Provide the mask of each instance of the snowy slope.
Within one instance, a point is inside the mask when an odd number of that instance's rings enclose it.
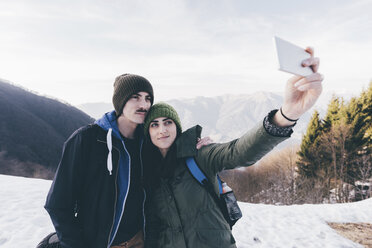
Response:
[[[47,212],[43,208],[47,193],[51,184],[51,181],[39,179],[32,179],[19,177],[0,175],[0,247],[3,248],[28,247],[35,247],[41,239],[53,229],[53,226],[49,219]]]
[[[361,202],[345,204],[323,205],[307,205],[277,206],[257,204],[240,203],[243,213],[243,217],[234,227],[233,232],[239,248],[255,247],[260,248],[285,248],[318,247],[322,248],[335,247],[363,247],[340,236],[325,223],[328,222],[367,222],[372,223],[372,198]],[[43,208],[47,192],[52,181],[0,175],[0,248],[35,247],[41,239],[53,230],[52,225],[46,212]]]

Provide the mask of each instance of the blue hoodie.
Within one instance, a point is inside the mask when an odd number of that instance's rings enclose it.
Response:
[[[111,150],[112,143],[110,135],[112,135],[119,140],[120,140],[123,146],[123,149],[120,149],[120,155],[118,175],[118,192],[116,205],[115,212],[114,217],[115,215],[114,223],[111,231],[110,238],[109,246],[111,246],[119,227],[120,222],[123,216],[127,197],[128,195],[130,182],[131,166],[130,156],[128,151],[125,146],[124,142],[120,133],[116,122],[117,118],[114,110],[105,114],[102,118],[97,120],[95,123],[108,132],[107,138],[109,151]],[[109,152],[108,160],[108,169],[111,175],[112,168],[111,162],[111,153]],[[143,138],[143,135],[140,138],[141,149],[142,148]],[[142,135],[143,132],[140,132]]]

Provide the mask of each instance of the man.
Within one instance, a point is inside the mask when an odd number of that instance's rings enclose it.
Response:
[[[49,192],[45,206],[52,220],[62,247],[76,248],[81,247],[143,247],[143,231],[144,222],[143,207],[145,196],[142,186],[142,172],[141,151],[143,131],[142,126],[147,113],[153,102],[153,89],[148,80],[141,76],[129,74],[123,74],[115,79],[113,96],[112,100],[115,110],[106,114],[93,124],[81,128],[74,132],[64,145],[63,153],[53,183]]]

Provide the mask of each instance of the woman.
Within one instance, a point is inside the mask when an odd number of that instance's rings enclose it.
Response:
[[[195,126],[182,133],[181,123],[175,109],[165,103],[157,103],[151,108],[145,121],[144,127],[145,133],[149,139],[145,146],[146,150],[144,159],[145,173],[144,182],[147,193],[147,198],[145,210],[146,216],[146,222],[145,247],[178,248],[188,247],[193,248],[214,247],[225,248],[236,247],[234,238],[231,232],[230,227],[212,196],[196,181],[188,170],[185,162],[186,158],[193,157],[199,166],[214,185],[216,192],[218,192],[217,173],[225,169],[232,169],[239,166],[248,166],[253,164],[276,145],[287,138],[291,132],[291,127],[286,128],[287,132],[279,138],[278,133],[269,134],[267,130],[270,126],[270,120],[277,111],[272,111],[265,119],[263,126],[262,123],[238,139],[224,144],[212,144],[197,150],[195,145],[201,133],[201,126]]]
[[[145,209],[146,216],[145,235],[145,246],[151,248],[203,248],[208,247],[231,248],[236,247],[229,225],[212,197],[192,176],[185,163],[185,159],[193,157],[198,165],[214,185],[217,194],[218,188],[216,174],[225,169],[230,169],[240,166],[248,166],[253,164],[278,144],[290,136],[292,132],[292,128],[300,116],[312,107],[322,92],[322,86],[323,76],[317,72],[319,65],[319,59],[313,56],[314,52],[313,48],[305,48],[311,57],[302,62],[302,66],[311,68],[315,72],[306,77],[296,76],[289,79],[286,86],[283,105],[280,111],[273,110],[255,127],[238,139],[222,144],[212,144],[197,150],[195,145],[201,133],[201,126],[194,126],[181,134],[182,129],[178,115],[172,107],[163,103],[153,105],[148,114],[144,124],[145,133],[149,138],[146,148],[149,153],[145,155],[144,185],[147,192],[147,199]]]

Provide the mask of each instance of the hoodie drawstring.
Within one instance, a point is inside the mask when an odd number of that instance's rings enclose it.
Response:
[[[107,159],[107,168],[111,176],[112,174],[112,153],[111,155],[112,147],[112,128],[109,128],[106,139],[107,139],[107,146],[109,151]]]

